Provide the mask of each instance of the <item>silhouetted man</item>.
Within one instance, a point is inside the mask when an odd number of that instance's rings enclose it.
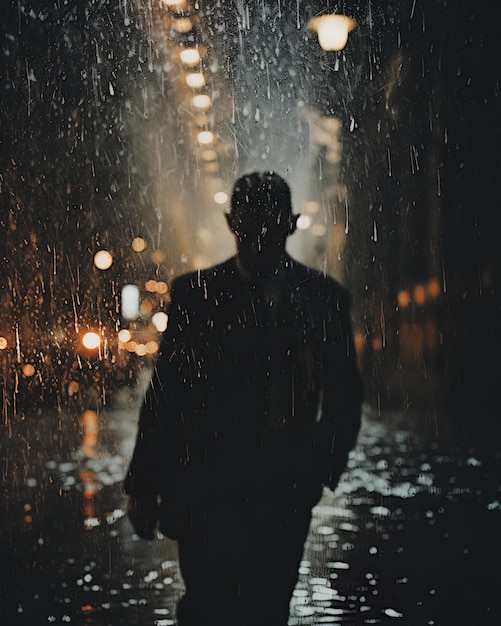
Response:
[[[180,566],[187,592],[178,604],[179,625],[285,626],[314,505],[319,501],[324,484],[334,490],[357,436],[360,424],[361,384],[356,365],[349,313],[349,294],[336,281],[293,260],[285,251],[286,238],[296,229],[288,184],[275,173],[268,172],[242,176],[235,184],[227,221],[237,243],[237,255],[218,265],[180,277],[172,285],[168,327],[162,341],[159,358],[140,416],[138,438],[125,486],[130,497],[129,515],[139,536],[151,539],[158,518],[161,532],[178,541]]]

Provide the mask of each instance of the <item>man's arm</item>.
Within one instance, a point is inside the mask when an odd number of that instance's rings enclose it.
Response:
[[[165,488],[165,483],[174,473],[178,458],[177,454],[182,436],[182,430],[179,417],[179,372],[182,368],[183,353],[181,316],[182,310],[175,297],[173,289],[171,303],[169,309],[169,322],[162,339],[157,362],[140,411],[137,435],[133,455],[124,482],[124,490],[129,496],[128,515],[138,535],[147,539],[152,539],[158,516],[158,496]]]

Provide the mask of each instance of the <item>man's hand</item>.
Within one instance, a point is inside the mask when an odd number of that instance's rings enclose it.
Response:
[[[154,531],[157,525],[158,519],[158,503],[156,495],[146,495],[138,497],[129,496],[127,513],[128,517],[131,522],[136,533],[141,539],[151,540],[155,538]]]

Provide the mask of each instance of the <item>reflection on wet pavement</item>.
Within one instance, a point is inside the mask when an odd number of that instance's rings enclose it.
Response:
[[[451,443],[443,444],[418,436],[415,418],[366,416],[357,447],[350,459],[350,473],[345,475],[335,495],[327,491],[315,511],[291,607],[290,626],[325,624],[405,624],[488,625],[501,623],[497,597],[501,497],[499,483],[500,452],[495,445],[477,450]],[[62,623],[121,626],[136,624],[162,626],[175,624],[175,605],[184,588],[177,565],[175,543],[163,538],[153,542],[140,541],[132,532],[125,515],[121,483],[134,440],[136,409],[121,407],[98,414],[30,416],[1,426],[2,496],[0,507],[0,601],[6,624]]]

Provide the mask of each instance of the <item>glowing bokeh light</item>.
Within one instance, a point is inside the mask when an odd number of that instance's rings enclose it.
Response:
[[[366,346],[366,342],[365,337],[363,333],[357,330],[354,334],[354,341],[355,349],[357,354],[362,354]]]
[[[306,211],[309,213],[316,213],[319,211],[320,207],[319,203],[316,201],[307,201],[305,205]]]
[[[297,228],[301,230],[305,230],[309,228],[311,225],[312,221],[310,217],[306,215],[300,215],[297,219]]]
[[[138,286],[129,283],[122,288],[121,297],[121,311],[123,318],[131,320],[135,319],[139,316],[140,304],[140,292]]]
[[[165,260],[166,256],[165,252],[164,252],[160,250],[155,250],[152,254],[151,258],[153,263],[157,264],[158,265],[162,264]]]
[[[100,338],[99,334],[93,331],[88,331],[90,332],[85,333],[82,339],[82,343],[84,347],[90,350],[93,350],[99,347],[100,343]]]
[[[191,31],[193,27],[192,21],[187,17],[181,17],[173,20],[171,24],[172,29],[179,33],[186,33]]]
[[[219,173],[219,164],[215,161],[211,162],[209,162],[204,164],[204,169],[206,173],[215,174]]]
[[[110,268],[113,262],[113,258],[110,252],[106,250],[99,250],[94,256],[94,264],[98,269],[102,270],[106,270]]]
[[[420,284],[419,284],[414,287],[414,289],[413,296],[414,300],[417,305],[422,305],[425,303],[426,299],[426,290],[424,285]]]
[[[215,136],[213,132],[209,131],[202,131],[197,134],[197,141],[202,145],[209,145],[213,143],[215,139]]]
[[[201,58],[199,51],[195,48],[185,48],[180,53],[180,58],[182,62],[186,65],[191,67],[196,65],[200,62]]]
[[[156,312],[152,317],[152,322],[158,332],[163,332],[167,329],[168,315],[164,312]]]
[[[213,198],[216,203],[221,205],[225,204],[228,200],[228,194],[223,191],[219,191],[214,194]]]
[[[208,114],[198,113],[200,114],[196,115],[195,120],[196,124],[200,127],[204,127],[209,126],[210,122],[210,118]]]
[[[135,351],[135,353],[139,356],[144,356],[147,354],[147,350],[146,345],[141,343],[142,344],[137,344]]]
[[[68,390],[67,388],[68,396],[71,397],[78,393],[80,389],[80,384],[76,381],[70,381],[68,385]]]
[[[22,372],[24,376],[29,377],[33,376],[35,373],[35,369],[33,365],[28,363],[24,364],[22,368]]]
[[[409,306],[411,298],[409,292],[406,290],[400,290],[397,294],[397,302],[399,307],[402,308],[406,308]]]
[[[211,106],[211,99],[208,95],[204,94],[198,94],[193,97],[191,101],[194,108],[200,111],[207,111]]]
[[[440,282],[436,279],[431,279],[427,284],[427,292],[430,298],[436,298],[440,295],[441,291],[441,289]]]
[[[145,344],[148,354],[154,354],[158,352],[159,346],[158,342],[157,342],[153,340],[149,341]]]
[[[147,246],[146,240],[141,237],[135,237],[132,242],[132,247],[135,252],[141,252],[145,250]]]
[[[188,86],[194,89],[199,89],[205,86],[206,82],[204,75],[200,72],[194,72],[186,75],[185,79]]]
[[[356,27],[356,22],[352,19],[344,15],[334,14],[323,15],[313,18],[309,23],[309,28],[317,32],[319,43],[322,48],[327,51],[338,51],[343,49],[346,45],[348,38],[348,34]]]
[[[219,171],[219,164],[215,161],[211,162],[209,162],[204,164],[204,168],[205,172],[212,174],[217,174]]]
[[[214,161],[217,159],[217,152],[213,149],[206,149],[201,153],[201,157],[205,162],[209,162]]]
[[[161,4],[162,4],[167,7],[179,9],[181,9],[186,6],[186,1],[188,0],[161,0]]]
[[[326,228],[324,224],[313,224],[311,227],[311,231],[315,237],[323,237],[326,233]]]
[[[119,331],[118,336],[119,341],[123,343],[127,343],[131,338],[131,332],[127,329],[123,329]]]
[[[8,344],[6,337],[0,336],[0,350],[3,350],[7,348]]]
[[[155,305],[154,301],[150,298],[145,298],[141,303],[140,310],[141,314],[145,315],[144,314],[148,315],[152,312]]]

